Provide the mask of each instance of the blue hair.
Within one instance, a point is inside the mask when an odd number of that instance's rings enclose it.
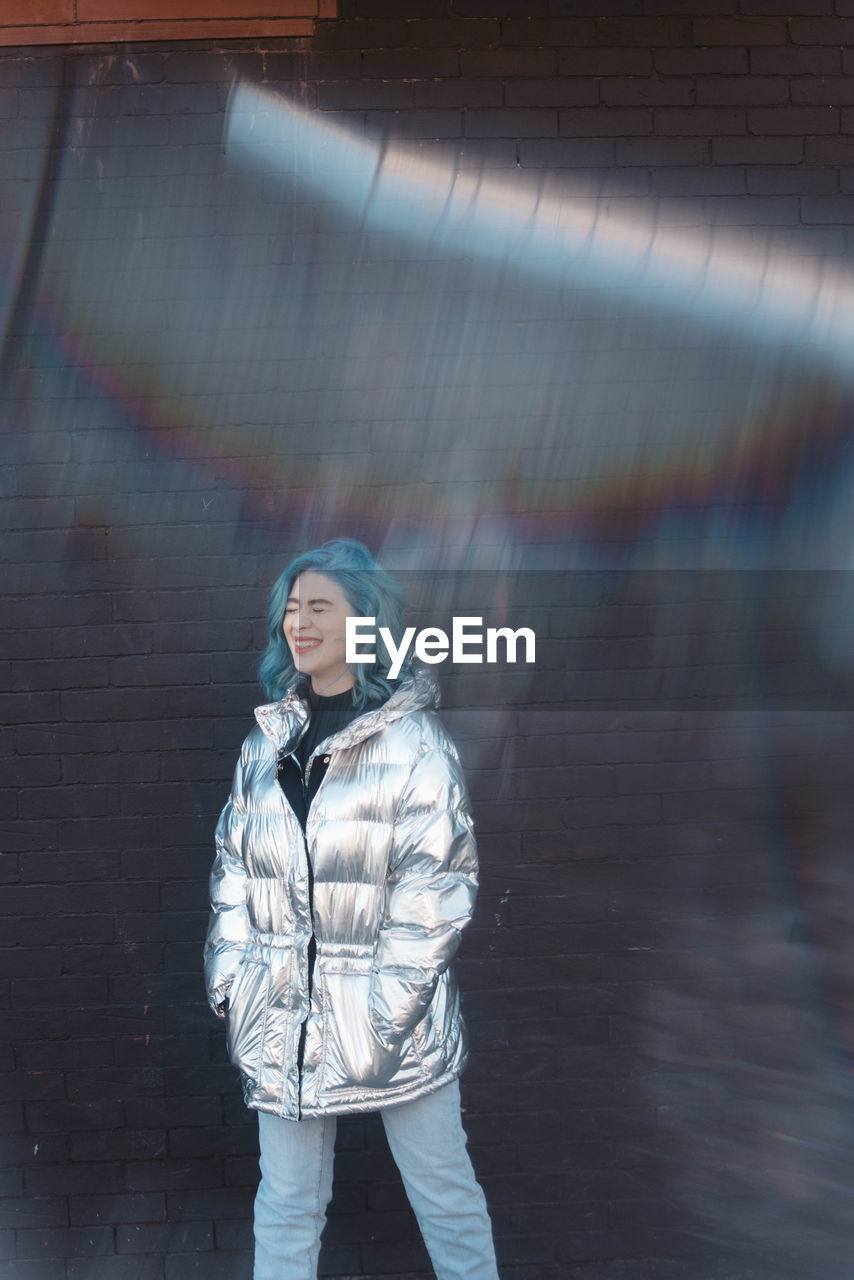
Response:
[[[300,674],[294,665],[283,630],[286,605],[296,579],[306,571],[314,571],[332,579],[340,588],[358,617],[374,617],[377,634],[376,662],[354,664],[353,700],[355,708],[361,708],[370,700],[386,700],[397,686],[387,678],[393,659],[379,635],[379,627],[388,628],[396,646],[400,645],[403,633],[403,596],[395,580],[376,560],[363,544],[353,539],[342,538],[329,541],[293,560],[275,582],[270,595],[267,618],[268,644],[259,666],[259,678],[269,697],[275,700],[281,699]],[[405,660],[400,675],[409,676],[412,667]]]

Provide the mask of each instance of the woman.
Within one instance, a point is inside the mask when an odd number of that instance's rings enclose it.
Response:
[[[431,677],[409,669],[395,683],[386,679],[391,659],[379,643],[376,664],[346,664],[345,619],[369,616],[401,642],[401,606],[393,582],[361,544],[342,538],[299,557],[283,573],[272,590],[268,617],[269,643],[259,672],[272,702],[255,710],[257,724],[244,742],[231,794],[218,824],[211,884],[212,912],[205,950],[208,997],[215,1012],[226,1019],[229,1056],[241,1072],[246,1104],[259,1112],[261,1180],[255,1202],[255,1280],[313,1280],[331,1190],[336,1115],[378,1110],[439,1280],[497,1280],[489,1217],[466,1151],[457,1080],[468,1056],[457,988],[449,965],[471,913],[476,890],[476,852],[465,785],[454,746],[433,712],[437,691]]]

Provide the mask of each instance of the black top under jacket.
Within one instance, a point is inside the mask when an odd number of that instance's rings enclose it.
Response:
[[[294,754],[281,757],[278,763],[277,774],[278,780],[294,812],[305,830],[308,810],[329,764],[329,756],[316,756],[311,768],[307,788],[304,782],[305,768],[315,748],[328,737],[342,730],[356,717],[378,708],[384,699],[369,700],[364,707],[358,709],[353,706],[352,689],[329,697],[314,694],[309,688],[307,696],[310,704],[310,716],[308,724]]]

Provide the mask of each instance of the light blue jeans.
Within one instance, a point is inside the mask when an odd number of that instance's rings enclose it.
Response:
[[[380,1111],[387,1138],[429,1253],[438,1280],[498,1280],[491,1227],[483,1193],[474,1175],[461,1122],[459,1085],[455,1080],[430,1095]],[[327,1206],[332,1193],[336,1117],[311,1118],[296,1122],[259,1112],[261,1180],[254,1205],[255,1255],[254,1280],[314,1280]]]

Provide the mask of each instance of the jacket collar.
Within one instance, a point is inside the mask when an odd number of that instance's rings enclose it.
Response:
[[[381,707],[357,716],[349,725],[320,744],[325,749],[341,749],[353,746],[377,732],[388,724],[416,711],[436,707],[439,701],[438,685],[430,673],[419,671],[402,683]],[[301,697],[296,687],[292,687],[280,701],[255,707],[255,717],[263,732],[272,742],[278,754],[286,754],[293,749],[308,721],[310,710],[308,702]]]

